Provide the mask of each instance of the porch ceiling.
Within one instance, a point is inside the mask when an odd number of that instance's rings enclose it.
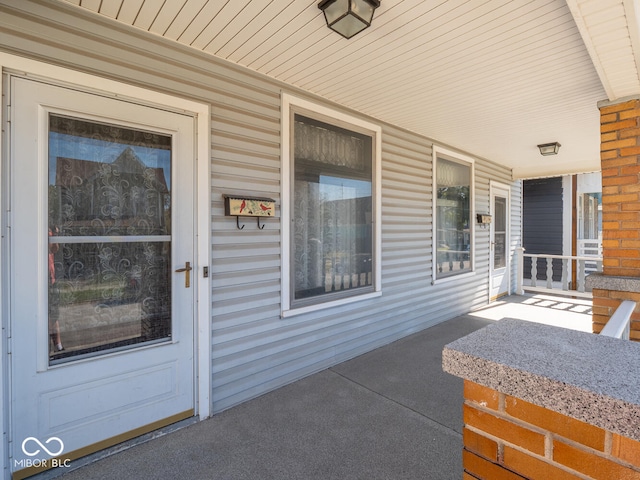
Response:
[[[511,167],[516,178],[600,170],[598,101],[640,94],[637,60],[640,53],[638,18],[633,0],[382,0],[370,28],[348,41],[328,29],[315,0],[59,0],[231,61],[372,116],[474,154]],[[559,155],[552,157],[541,157],[535,145],[555,141],[562,143]]]

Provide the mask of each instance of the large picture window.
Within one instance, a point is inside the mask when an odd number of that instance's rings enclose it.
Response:
[[[435,219],[436,225],[435,248],[436,255],[435,278],[440,279],[472,271],[473,267],[472,194],[472,164],[445,157],[437,153],[434,157],[435,165]]]
[[[293,131],[293,188],[291,246],[291,302],[293,306],[311,304],[370,291],[374,289],[373,166],[373,144],[371,136],[295,113]]]

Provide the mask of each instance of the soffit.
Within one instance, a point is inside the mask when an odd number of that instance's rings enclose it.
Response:
[[[635,0],[430,0],[382,0],[370,28],[348,41],[328,29],[315,0],[63,0],[78,7],[220,57],[321,96],[381,120],[415,132],[441,143],[511,167],[517,178],[599,170],[599,114],[596,102],[620,95],[640,94],[633,50],[633,28],[628,27],[625,15]],[[554,141],[563,144],[558,156],[541,157],[535,145]],[[629,47],[622,55],[620,45],[626,42]]]

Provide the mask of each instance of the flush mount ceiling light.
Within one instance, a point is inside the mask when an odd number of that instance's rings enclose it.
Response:
[[[323,11],[328,27],[348,39],[370,26],[375,9],[380,5],[380,0],[323,0],[319,2],[318,7]]]
[[[561,145],[557,142],[552,142],[554,143],[550,143],[537,145],[540,151],[540,154],[544,156],[555,155],[557,154]]]

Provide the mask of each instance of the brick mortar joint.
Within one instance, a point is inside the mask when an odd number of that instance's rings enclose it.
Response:
[[[465,428],[473,432],[497,443],[498,451],[497,462],[487,458],[472,450],[466,449],[470,452],[498,465],[500,465],[513,471],[511,467],[506,464],[504,460],[504,448],[508,447],[528,456],[569,473],[585,480],[593,480],[593,479],[563,464],[553,460],[553,438],[550,442],[550,450],[547,450],[545,441],[545,455],[541,456],[522,447],[490,434],[472,426],[465,425]],[[464,444],[464,448],[468,447]]]
[[[612,455],[613,443],[613,433],[608,431],[605,431],[605,435],[604,450],[605,454],[610,455]]]
[[[510,415],[505,411],[498,411],[466,399],[464,403],[484,413],[492,415],[502,420],[507,421],[517,426],[541,435],[545,437],[545,452],[546,450],[547,436],[551,435],[552,439],[558,439],[566,443],[570,443],[576,446],[582,445],[585,448],[591,448],[567,438],[555,432],[525,421],[516,417]],[[498,438],[500,442],[511,445],[510,443],[499,437],[495,437],[487,432],[472,426],[465,424],[465,427],[489,438],[494,439]],[[549,410],[550,413],[558,413]],[[608,430],[601,429],[605,432]]]
[[[636,472],[640,473],[640,467],[633,465],[614,455],[612,451],[613,435],[610,431],[605,431],[605,451],[601,451],[564,437],[549,430],[545,430],[545,452],[544,456],[538,454],[518,445],[484,431],[476,427],[464,424],[465,428],[481,436],[493,441],[497,444],[497,464],[510,468],[504,461],[504,448],[508,447],[548,464],[561,469],[567,472],[587,480],[592,480],[591,478],[555,460],[553,456],[554,444],[556,440],[589,454],[611,462]],[[484,458],[478,453],[470,449],[469,451]],[[493,463],[493,460],[487,458],[487,460]]]

